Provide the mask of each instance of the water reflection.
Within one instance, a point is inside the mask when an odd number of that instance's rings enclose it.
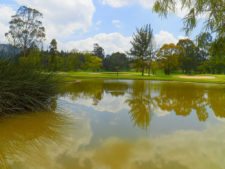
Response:
[[[0,168],[7,169],[52,169],[56,167],[57,159],[64,154],[66,155],[71,150],[75,151],[80,145],[84,144],[88,144],[91,136],[90,130],[90,126],[86,125],[86,121],[81,119],[79,121],[74,118],[75,117],[63,115],[58,113],[41,112],[37,113],[34,113],[17,115],[13,115],[9,117],[5,117],[1,118],[0,123],[0,131],[1,135],[0,140]],[[81,127],[82,131],[79,128]]]
[[[66,95],[67,95],[69,89],[69,95],[71,99],[75,100],[79,100],[80,98],[91,99],[93,100],[93,105],[98,106],[99,102],[105,99],[104,97],[104,93],[108,93],[111,95],[111,99],[120,96],[124,96],[123,105],[129,107],[129,113],[134,125],[143,128],[148,128],[150,124],[152,114],[155,113],[156,114],[162,112],[168,112],[170,113],[175,112],[176,115],[186,117],[193,113],[196,113],[197,117],[200,122],[203,122],[207,120],[210,112],[213,112],[215,116],[220,117],[225,117],[225,86],[211,85],[203,85],[187,83],[182,83],[154,82],[138,80],[139,81],[108,81],[100,80],[96,81],[89,80],[79,81],[71,85],[65,89],[67,90]],[[112,102],[108,104],[114,104]],[[63,95],[63,91],[61,94]],[[105,105],[106,107],[109,105]],[[118,105],[114,105],[115,107]]]
[[[203,121],[207,120],[208,116],[207,108],[208,102],[207,98],[208,96],[206,89],[204,87],[196,85],[184,84],[180,85],[182,84],[167,83],[167,84],[163,83],[160,85],[159,96],[155,98],[157,105],[161,110],[165,110],[170,112],[173,111],[178,115],[187,116],[194,111],[195,111],[199,120],[199,121]]]
[[[15,115],[8,117],[4,117],[0,119],[0,169],[126,169],[222,169],[225,165],[224,157],[225,147],[225,125],[222,120],[225,116],[225,87],[218,85],[204,85],[181,83],[153,82],[146,81],[94,80],[82,80],[62,87],[57,100],[58,105],[54,101],[55,113],[46,112]],[[183,125],[184,121],[188,121],[186,129]],[[158,135],[150,135],[155,132],[161,133]],[[172,133],[167,131],[172,129]]]
[[[209,90],[208,95],[208,100],[209,104],[216,116],[221,118],[225,118],[225,90],[218,88],[217,89],[211,90]]]
[[[135,125],[142,128],[148,128],[150,124],[151,114],[152,113],[151,110],[153,102],[153,100],[151,96],[151,91],[149,85],[143,81],[136,81],[132,84],[131,88],[130,95],[126,101],[130,108],[130,110],[129,112],[132,120],[134,124]]]

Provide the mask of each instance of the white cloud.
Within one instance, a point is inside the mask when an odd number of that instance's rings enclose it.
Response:
[[[130,5],[135,5],[137,4],[144,8],[146,8],[150,10],[153,6],[156,0],[101,0],[102,2],[102,4],[110,6],[114,8],[119,8]],[[175,13],[178,17],[183,18],[188,13],[188,9],[186,8],[182,8],[182,5],[180,0],[177,0],[176,7],[176,11]]]
[[[62,46],[60,47],[68,50],[77,49],[78,49],[82,51],[91,51],[93,48],[93,44],[96,43],[97,43],[104,48],[106,53],[108,54],[119,51],[122,52],[128,51],[130,48],[130,43],[131,37],[128,36],[128,37],[122,35],[122,34],[116,32],[114,33],[105,34],[107,33],[101,33],[89,38],[82,40],[75,41],[71,41],[67,43],[62,44],[58,43]]]
[[[102,22],[103,21],[99,20],[95,23],[95,30],[99,30],[102,24]]]
[[[155,35],[155,39],[157,48],[160,48],[163,44],[168,43],[176,43],[178,42],[178,38],[174,37],[174,35],[166,31],[160,31],[159,33]]]
[[[156,0],[137,0],[140,5],[145,8],[152,8]]]
[[[81,51],[92,51],[94,42],[95,43],[97,43],[105,49],[106,54],[110,54],[117,51],[124,52],[129,51],[131,47],[130,41],[132,40],[132,36],[125,36],[120,33],[116,32],[112,33],[108,33],[110,34],[105,33],[101,33],[83,40],[71,41],[65,43],[59,42],[59,48],[61,49],[65,49],[69,51],[73,49],[78,49]],[[156,46],[156,48],[160,48],[163,44],[168,43],[177,43],[179,39],[181,39],[185,37],[181,36],[176,37],[171,33],[162,30],[157,34],[154,35]]]
[[[113,26],[117,28],[121,28],[122,24],[120,20],[112,20],[112,22]]]
[[[74,34],[76,31],[80,31],[84,32],[88,30],[88,28],[92,25],[92,21],[93,15],[95,11],[95,8],[92,0],[53,0],[44,1],[36,0],[16,0],[19,6],[20,5],[25,5],[31,7],[33,7],[43,13],[44,17],[43,23],[46,28],[47,38],[49,40],[53,38],[60,39],[67,38]]]
[[[0,43],[2,43],[6,42],[6,40],[4,36],[4,34],[8,31],[9,27],[8,21],[9,23],[11,16],[15,13],[12,8],[9,7],[5,5],[0,5],[0,32],[1,30],[0,35]]]
[[[97,43],[102,46],[105,50],[107,54],[118,51],[125,52],[129,50],[131,46],[130,44],[131,38],[130,36],[125,36],[120,33],[116,32],[112,33],[101,33],[89,38],[75,41],[67,41],[72,37],[80,31],[84,32],[88,30],[92,24],[92,20],[95,9],[94,5],[92,0],[75,0],[63,0],[63,4],[61,0],[50,0],[46,1],[30,0],[15,0],[18,6],[23,5],[34,7],[44,14],[44,26],[46,27],[47,39],[47,45],[52,38],[56,38],[59,43],[59,49],[67,50],[71,50],[76,48],[82,51],[85,50],[91,51],[93,48],[93,44]],[[8,31],[9,23],[11,16],[16,12],[10,6],[4,5],[0,5],[0,28],[1,32],[0,37],[0,43],[6,42],[4,35],[4,33]],[[158,48],[165,43],[176,43],[178,38],[174,37],[171,33],[165,31],[161,31],[155,35],[155,39]],[[116,6],[122,6],[137,2],[144,6],[152,6],[153,1],[145,0],[103,0],[105,4],[110,4]],[[112,20],[112,24],[117,28],[121,27],[121,20]],[[100,19],[94,25],[97,31],[103,22]]]
[[[123,110],[129,110],[129,106],[125,103],[126,101],[126,97],[123,96],[113,97],[108,93],[104,93],[103,99],[100,101],[99,101],[97,105],[93,105],[93,100],[92,98],[80,97],[75,102],[76,104],[80,105],[85,106],[92,109],[96,111],[104,112],[117,113],[121,112]],[[66,102],[74,104],[74,102],[73,98],[72,101],[69,95],[65,97],[60,99],[67,101]],[[117,105],[116,107],[114,106]]]
[[[143,7],[148,8],[152,8],[153,5],[156,0],[101,0],[102,2],[102,4],[112,6],[110,7],[118,8],[130,5],[137,4],[141,5]]]
[[[102,2],[104,5],[108,5],[114,7],[114,8],[118,8],[129,5],[130,4],[131,4],[137,0],[102,0]]]

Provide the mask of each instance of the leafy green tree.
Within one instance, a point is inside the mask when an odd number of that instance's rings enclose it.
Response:
[[[27,53],[27,57],[20,57],[19,59],[19,63],[21,66],[28,65],[33,68],[39,69],[42,68],[42,64],[41,51],[37,48],[32,48],[31,50],[30,48],[28,55]]]
[[[100,46],[98,45],[100,44],[95,43],[94,46],[93,54],[96,56],[100,57],[98,58],[104,59],[105,55],[104,49]]]
[[[211,73],[225,73],[225,37],[223,38],[219,38],[215,40],[212,44],[210,50],[209,48],[210,54],[210,63],[209,61],[211,68]]]
[[[28,55],[27,50],[35,46],[39,46],[43,41],[45,37],[45,29],[42,25],[41,18],[44,16],[38,10],[26,7],[27,6],[22,6],[17,10],[16,15],[12,16],[12,20],[9,22],[10,26],[10,28],[9,32],[5,34],[10,44],[11,44],[15,47],[22,49],[24,57]]]
[[[123,70],[127,70],[129,66],[129,60],[125,53],[116,52],[111,55],[107,56],[104,60],[104,67],[106,70],[115,71]]]
[[[50,48],[50,53],[55,54],[57,53],[57,43],[56,39],[52,39],[52,41],[50,43],[49,50]]]
[[[150,24],[148,24],[138,29],[137,29],[135,34],[133,35],[133,39],[131,42],[132,47],[130,50],[129,54],[133,56],[136,63],[141,70],[142,74],[143,77],[144,75],[145,68],[148,62],[149,67],[152,60],[153,52],[153,39],[154,41],[153,35],[153,31]]]
[[[197,53],[200,63],[198,67],[198,71],[201,73],[209,73],[211,68],[210,69],[210,64],[209,60],[210,56],[209,50],[211,47],[213,39],[210,33],[208,32],[205,32],[201,33],[201,34],[197,36],[196,41],[196,47]]]
[[[161,67],[164,69],[165,74],[169,75],[173,71],[179,68],[179,59],[181,51],[179,47],[172,43],[170,44],[165,44],[161,47],[157,53],[157,58]]]
[[[177,45],[181,50],[181,58],[180,56],[181,69],[186,73],[190,73],[196,70],[199,65],[200,59],[198,58],[196,46],[195,46],[194,42],[189,39],[181,39],[177,44]]]
[[[189,9],[188,10],[188,14],[183,18],[184,24],[184,29],[187,34],[191,32],[197,25],[197,21],[198,17],[203,16],[207,16],[206,19],[204,27],[212,32],[216,32],[219,37],[221,37],[225,36],[225,24],[224,20],[225,16],[225,1],[223,0],[193,0],[195,1],[189,0],[156,0],[155,4],[154,5],[154,11],[158,13],[162,16],[167,16],[169,12],[174,12],[176,11],[177,3],[181,2],[181,10],[185,8]]]
[[[51,40],[49,48],[50,52],[50,64],[51,68],[53,71],[57,69],[57,60],[56,59],[58,51],[57,50],[57,41],[54,39],[52,39],[52,42]]]
[[[98,71],[102,66],[102,59],[97,56],[92,55],[92,54],[87,53],[83,56],[85,57],[85,61],[83,67],[85,70]]]
[[[210,33],[209,32],[206,32],[202,33],[198,36],[197,37],[196,42],[197,40],[197,44],[198,52],[200,56],[203,60],[209,59],[209,50],[211,46],[213,39]]]

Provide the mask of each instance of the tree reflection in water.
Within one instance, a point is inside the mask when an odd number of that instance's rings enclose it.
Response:
[[[129,168],[124,166],[132,166],[134,169],[139,168],[189,168],[195,161],[207,159],[205,163],[198,163],[203,166],[210,166],[207,168],[219,168],[207,164],[207,162],[223,166],[221,162],[223,158],[223,146],[224,125],[217,125],[210,129],[210,127],[203,131],[179,131],[179,127],[175,129],[177,132],[159,137],[146,139],[139,136],[133,137],[133,128],[126,129],[126,122],[119,124],[116,129],[124,127],[126,132],[120,136],[117,131],[113,133],[115,125],[121,122],[112,124],[105,123],[106,116],[113,117],[112,114],[95,114],[98,119],[102,118],[103,124],[100,121],[94,122],[95,118],[88,104],[82,112],[90,111],[92,115],[78,118],[79,114],[61,113],[37,113],[14,115],[12,117],[0,118],[0,168],[6,169],[10,168],[23,169],[29,169],[31,165],[37,168],[57,168],[61,169],[66,168],[105,168],[109,167],[118,169]],[[133,124],[139,128],[144,129],[149,127],[153,119],[153,115],[164,111],[181,116],[186,117],[195,112],[200,122],[205,121],[210,118],[213,112],[216,117],[221,118],[225,118],[225,87],[217,85],[187,84],[187,83],[139,81],[82,80],[74,83],[63,86],[58,96],[63,96],[68,97],[75,102],[81,99],[91,99],[92,108],[97,106],[103,103],[101,101],[108,99],[106,103],[116,105],[113,101],[123,98],[124,107],[123,112],[128,113]],[[92,139],[94,135],[100,141],[95,145]],[[58,108],[55,100],[53,100],[53,108]],[[106,127],[98,133],[97,130]],[[197,150],[193,155],[193,149]],[[173,156],[167,156],[172,152]]]
[[[177,115],[188,116],[193,111],[195,111],[198,117],[199,121],[203,121],[207,120],[208,116],[207,107],[208,102],[207,101],[207,96],[206,89],[201,86],[192,85],[183,83],[184,84],[174,83],[163,83],[160,85],[159,96],[155,98],[158,107],[162,110],[170,112],[174,111]]]
[[[208,96],[208,101],[211,108],[216,116],[220,118],[225,118],[225,91],[222,87],[222,89],[220,88],[216,88],[218,89],[210,90],[209,89]]]
[[[225,88],[216,86],[187,83],[165,82],[155,82],[139,80],[130,81],[104,80],[82,80],[75,83],[65,88],[66,90],[61,92],[61,95],[69,95],[74,100],[81,98],[91,98],[93,101],[93,105],[97,105],[104,97],[104,93],[107,93],[114,97],[122,96],[127,98],[124,104],[127,104],[130,108],[129,113],[133,122],[135,126],[142,128],[148,128],[150,124],[151,117],[153,112],[157,114],[157,111],[175,112],[179,116],[189,116],[192,112],[196,113],[199,121],[203,122],[207,120],[211,109],[217,117],[225,117]]]
[[[129,105],[130,109],[129,113],[134,124],[135,125],[141,128],[146,129],[149,127],[151,118],[151,109],[153,105],[151,104],[153,104],[151,96],[151,89],[148,82],[143,81],[134,81],[134,82],[131,87],[130,92],[131,90],[129,98],[125,102]]]

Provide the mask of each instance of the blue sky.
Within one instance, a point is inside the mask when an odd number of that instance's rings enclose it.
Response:
[[[46,29],[47,36],[46,39],[46,46],[52,38],[56,38],[60,49],[67,50],[75,49],[84,50],[92,50],[93,43],[98,43],[105,48],[107,54],[108,53],[119,51],[123,52],[129,50],[131,37],[137,27],[140,27],[146,24],[151,24],[154,31],[156,46],[159,47],[164,43],[177,42],[179,38],[186,37],[182,29],[182,18],[187,12],[185,9],[181,10],[177,10],[177,14],[171,14],[166,18],[162,18],[153,12],[152,11],[152,5],[155,0],[62,0],[47,0],[0,0],[0,43],[6,42],[4,34],[8,29],[8,21],[10,20],[10,16],[14,14],[16,10],[19,6],[24,5],[37,9],[44,14],[43,22]],[[201,26],[196,28],[190,36],[193,39],[197,33],[201,30]]]

